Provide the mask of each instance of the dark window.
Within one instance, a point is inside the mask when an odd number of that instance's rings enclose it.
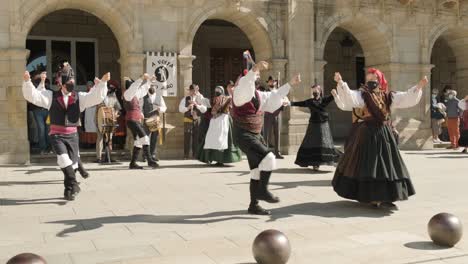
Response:
[[[26,49],[30,50],[30,54],[28,58],[27,65],[27,69],[30,73],[46,71],[47,69],[46,46],[46,41],[44,40],[27,40],[26,43]]]
[[[77,85],[86,85],[86,81],[93,81],[96,73],[95,64],[95,42],[76,42],[76,57],[77,63],[76,61]]]

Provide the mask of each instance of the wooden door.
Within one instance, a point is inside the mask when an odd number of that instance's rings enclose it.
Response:
[[[219,85],[225,87],[227,83],[231,80],[235,82],[244,69],[245,65],[242,54],[246,49],[226,48],[211,48],[210,51],[210,85],[209,89],[212,93],[215,87]],[[254,53],[251,51],[252,55]]]

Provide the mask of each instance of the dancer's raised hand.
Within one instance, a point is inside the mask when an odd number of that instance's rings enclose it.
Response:
[[[45,72],[41,72],[40,76],[41,80],[41,83],[44,84],[45,84],[46,79],[47,77],[47,73]]]
[[[335,97],[338,95],[337,92],[337,90],[336,89],[332,89],[331,92],[332,96]]]
[[[428,83],[429,82],[427,76],[424,76],[419,82],[417,86],[418,89],[421,89],[425,87]]]
[[[101,80],[102,82],[106,82],[110,80],[111,79],[111,75],[110,72],[108,72],[102,76]]]
[[[23,74],[23,78],[25,82],[30,81],[31,77],[30,79],[30,75],[29,71],[25,71],[24,76]]]
[[[293,76],[289,83],[292,86],[299,85],[297,84],[301,83],[301,78],[300,74],[295,74],[297,75]]]
[[[259,71],[257,72],[262,71],[268,69],[269,65],[266,61],[262,61],[258,62],[253,68],[253,71]]]

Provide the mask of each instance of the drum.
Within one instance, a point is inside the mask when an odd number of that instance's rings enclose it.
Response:
[[[147,127],[149,131],[154,132],[158,131],[161,127],[161,120],[159,115],[153,115],[152,117],[145,119],[145,124]]]
[[[111,107],[103,107],[105,106],[98,108],[96,115],[97,117],[97,122],[98,130],[103,134],[109,133],[113,133],[115,130],[117,126],[117,116],[113,108]]]

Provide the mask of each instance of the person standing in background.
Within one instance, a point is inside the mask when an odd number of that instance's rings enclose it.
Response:
[[[468,97],[467,95],[464,99],[459,101],[459,108],[463,111],[462,116],[462,120],[463,124],[461,134],[458,143],[459,146],[464,148],[461,153],[467,153],[468,143]]]
[[[458,149],[458,141],[460,137],[460,128],[459,130],[460,122],[460,115],[461,111],[458,105],[460,100],[456,97],[457,93],[453,90],[448,90],[448,97],[446,102],[447,112],[447,124],[450,141],[451,145],[448,149],[454,149],[454,150]]]
[[[101,107],[108,107],[112,108],[117,117],[119,117],[122,107],[116,95],[116,91],[118,90],[118,84],[115,80],[110,80],[107,85],[108,87],[108,93],[102,104],[96,107],[98,109]],[[102,158],[102,154],[104,147],[103,142],[104,144],[104,135],[98,127],[97,129],[96,152],[97,163],[102,163],[105,159]],[[112,143],[113,133],[109,133],[109,143],[108,141],[109,154],[112,150]],[[109,162],[113,162],[112,158]],[[96,121],[96,116],[95,119]]]
[[[150,118],[154,116],[158,116],[161,117],[163,113],[165,113],[167,109],[163,96],[160,94],[156,93],[156,86],[152,84],[148,90],[148,93],[143,99],[142,105],[143,113],[145,119]],[[159,161],[156,155],[158,140],[160,135],[159,134],[160,131],[150,131],[148,127],[145,124],[145,128],[150,138],[150,153],[154,160]]]
[[[281,107],[273,112],[265,111],[264,115],[264,119],[263,134],[265,140],[268,147],[273,149],[275,155],[277,159],[285,159],[281,155],[279,150],[280,146],[280,116],[283,110],[284,110],[284,106]],[[277,90],[277,81],[273,80],[272,76],[270,76],[267,82],[268,87],[266,91],[273,91]]]
[[[199,91],[199,86],[195,84],[191,84],[189,88],[189,95],[185,97],[180,101],[179,108],[180,113],[184,114],[184,159],[189,159],[190,151],[192,151],[193,158],[197,158],[198,143],[200,123],[201,123],[201,115],[207,111],[207,107],[204,103],[204,99],[203,95]]]
[[[439,139],[439,136],[442,132],[442,123],[444,122],[445,118],[444,111],[439,103],[437,98],[439,93],[438,89],[434,89],[432,90],[431,101],[431,108],[430,106],[431,114],[431,126],[432,130],[433,142],[435,144],[439,144],[443,142]]]
[[[50,146],[48,132],[49,134],[49,127],[46,122],[49,112],[46,108],[44,108],[31,104],[31,108],[33,113],[37,128],[38,136],[38,145],[41,156],[50,152]],[[34,75],[32,82],[38,91],[50,90],[50,82],[47,78],[44,83],[41,81],[41,77],[40,72]]]

